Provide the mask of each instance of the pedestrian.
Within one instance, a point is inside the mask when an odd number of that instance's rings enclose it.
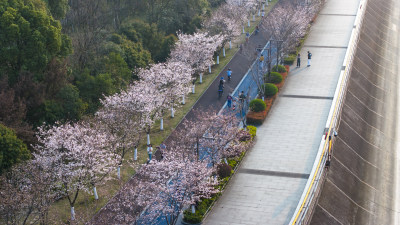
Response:
[[[297,57],[297,66],[295,67],[300,67],[300,62],[301,62],[300,58],[300,54],[298,54]]]
[[[259,30],[258,24],[255,28],[255,34],[258,34]]]
[[[327,159],[325,163],[325,169],[328,170],[330,166],[331,160],[331,155],[329,154]]]
[[[259,65],[262,70],[263,67],[264,57],[262,53],[259,59]]]
[[[161,150],[166,150],[166,146],[163,141],[160,145]]]
[[[151,144],[149,144],[147,150],[149,158],[149,162],[150,160],[151,162],[152,158],[153,149]]]
[[[227,71],[227,76],[229,81],[231,79],[232,71],[230,67]]]
[[[307,53],[308,58],[308,62],[307,67],[310,67],[311,65],[311,59],[312,55],[311,52],[308,51],[308,55]]]
[[[228,94],[227,99],[227,104],[228,108],[231,108],[232,104],[232,99],[233,99],[231,95],[232,94]]]
[[[240,103],[241,101],[243,103],[246,98],[245,93],[244,95],[244,91],[242,91],[239,96]]]
[[[166,145],[163,143],[161,143],[159,147],[161,159],[162,161],[164,158],[164,154],[166,150]]]
[[[264,9],[262,12],[262,18],[264,18],[265,14]]]
[[[250,41],[249,40],[250,34],[249,32],[246,32],[246,42]]]

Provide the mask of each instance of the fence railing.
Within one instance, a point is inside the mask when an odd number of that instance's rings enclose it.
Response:
[[[336,132],[335,129],[339,120],[344,99],[355,53],[358,41],[366,7],[368,0],[361,0],[349,42],[342,69],[336,89],[333,101],[326,124],[325,133],[322,137],[318,153],[308,180],[300,200],[292,218],[289,224],[294,225],[305,224],[309,223],[316,203],[318,199],[326,172],[325,168],[327,160],[330,160],[332,141],[332,135]]]
[[[231,94],[234,99],[238,99],[240,94],[242,90],[246,96],[245,102],[242,108],[236,107],[237,108],[235,112],[239,118],[240,117],[245,116],[249,106],[249,102],[257,97],[259,90],[257,83],[254,78],[251,74],[255,71],[258,73],[260,65],[259,62],[259,57],[262,53],[264,55],[263,68],[267,68],[268,57],[268,51],[270,43],[269,40],[266,45],[262,48],[262,50],[257,53],[258,55],[257,59],[253,63],[248,70],[242,79],[236,87]],[[271,64],[274,65],[276,56],[276,49],[272,48],[271,60],[272,60]],[[222,113],[228,110],[226,102],[219,113]]]

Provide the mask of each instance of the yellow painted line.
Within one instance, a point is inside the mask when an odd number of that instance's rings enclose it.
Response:
[[[334,122],[338,112],[339,101],[341,98],[343,91],[344,86],[344,82],[347,81],[347,77],[349,76],[348,71],[349,65],[349,61],[353,59],[355,53],[354,50],[354,45],[356,40],[353,40],[351,44],[353,55],[349,56],[347,59],[346,65],[344,73],[345,75],[342,80],[341,82],[340,89],[342,91],[339,91],[337,99],[336,99],[334,111],[329,127],[327,134],[325,138],[327,139],[331,134],[332,127],[333,123]],[[331,142],[327,141],[325,141],[323,150],[318,163],[317,169],[314,174],[313,177],[301,206],[298,211],[294,220],[292,224],[296,224],[296,222],[300,214],[303,210],[303,208],[309,195],[315,181],[316,176],[320,170],[320,166],[324,155],[326,151],[327,144]],[[330,146],[329,149],[330,151]]]

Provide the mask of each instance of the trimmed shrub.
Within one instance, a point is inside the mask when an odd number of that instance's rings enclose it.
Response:
[[[249,105],[251,111],[256,112],[260,112],[265,110],[266,109],[266,105],[264,101],[261,99],[255,99],[251,101]]]
[[[296,59],[296,55],[290,55],[284,58],[284,65],[292,65]]]
[[[231,165],[231,168],[235,168],[238,163],[238,161],[234,159],[228,159],[228,163],[230,167]]]
[[[270,76],[268,80],[268,82],[275,83],[273,84],[278,84],[282,82],[283,78],[281,74],[277,72],[271,72]]]
[[[257,128],[253,126],[247,126],[247,130],[248,130],[250,134],[252,139],[256,136]]]
[[[276,65],[278,66],[275,65],[272,69],[273,72],[283,73],[287,72],[285,67],[282,65]]]
[[[232,171],[232,170],[231,166],[228,165],[224,163],[220,163],[217,168],[219,178],[225,178],[230,176]]]
[[[261,125],[265,119],[267,114],[267,111],[258,112],[254,112],[250,111],[246,116],[246,120],[247,124],[257,125]]]
[[[278,91],[278,89],[276,85],[271,83],[265,83],[264,85],[265,95],[266,97],[270,97],[275,95]]]
[[[189,210],[185,210],[183,214],[184,214],[184,219],[183,217],[184,222],[190,223],[193,224],[197,224],[202,222],[203,216],[199,210],[195,210],[197,211],[193,214],[191,211],[191,209],[187,209]]]

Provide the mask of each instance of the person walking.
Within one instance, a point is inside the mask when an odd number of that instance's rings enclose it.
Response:
[[[151,144],[149,144],[147,150],[149,158],[149,162],[150,160],[151,162],[152,158],[153,149]]]
[[[231,95],[232,94],[228,94],[227,99],[227,104],[228,108],[231,108],[232,104],[232,99],[233,99]]]
[[[259,59],[259,65],[260,69],[264,69],[263,68],[264,57],[262,53]]]
[[[243,104],[246,98],[245,93],[244,95],[244,91],[241,91],[240,95],[239,96],[239,101]]]
[[[160,144],[161,151],[162,150],[166,150],[166,145],[164,143],[164,142]]]
[[[297,57],[297,66],[295,67],[300,67],[300,61],[301,63],[300,54],[298,54]]]
[[[308,58],[308,62],[307,67],[310,67],[311,65],[311,59],[312,55],[311,52],[308,51],[308,55],[307,53]]]

